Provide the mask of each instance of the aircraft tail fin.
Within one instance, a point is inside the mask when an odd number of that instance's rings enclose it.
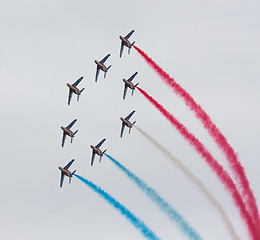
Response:
[[[73,139],[75,135],[78,131],[79,130],[76,130],[71,137],[71,144],[73,141]]]
[[[128,54],[130,54],[130,50],[133,45],[134,45],[135,41],[131,44],[131,47],[129,47],[128,52]]]
[[[104,154],[107,150],[107,149],[103,151],[100,157],[100,161],[101,163],[101,159]]]
[[[131,131],[131,129],[136,122],[135,120],[131,125],[131,127],[129,129],[129,135]]]
[[[71,174],[71,176],[69,178],[69,183],[71,183],[71,179],[74,174],[76,171],[75,169]]]
[[[84,90],[86,88],[82,88],[84,89],[80,90],[78,95],[77,96],[77,101],[79,101],[79,98],[81,94]]]
[[[111,66],[112,65],[108,66],[105,72],[104,73],[104,79],[106,76],[106,74],[109,69]]]
[[[80,90],[80,94],[86,89],[84,88]]]

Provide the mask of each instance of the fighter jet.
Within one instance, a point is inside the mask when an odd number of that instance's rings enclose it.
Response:
[[[81,81],[83,78],[84,77],[80,77],[76,82],[71,85],[72,84],[67,83],[67,85],[69,88],[68,104],[69,106],[71,101],[72,96],[72,92],[73,93],[77,94],[77,101],[79,101],[79,98],[81,94],[84,90],[86,88],[84,88],[80,90],[77,87],[77,86]]]
[[[104,65],[104,62],[109,58],[110,54],[109,54],[106,56],[100,61],[95,60],[95,62],[97,65],[96,76],[95,81],[97,82],[98,77],[99,73],[100,70],[104,71],[104,79],[106,76],[106,74],[109,69],[111,66],[111,65],[107,67]]]
[[[122,138],[125,126],[127,126],[129,129],[129,135],[131,130],[131,129],[136,122],[135,120],[132,124],[129,120],[131,117],[135,112],[135,110],[133,111],[125,118],[122,117],[120,118],[122,122],[121,133],[120,137]]]
[[[74,161],[74,159],[72,159],[64,168],[60,167],[58,168],[62,171],[61,172],[60,187],[62,188],[64,177],[64,175],[68,177],[69,177],[69,184],[71,181],[71,179],[74,174],[76,171],[75,169],[72,173],[68,170],[68,169]]]
[[[74,132],[73,132],[69,129],[74,125],[77,120],[76,118],[75,120],[74,120],[66,127],[61,126],[61,128],[63,131],[62,146],[63,147],[65,142],[66,136],[67,135],[71,137],[71,144],[73,140],[73,139],[75,136],[75,134],[79,131],[77,130]]]
[[[128,88],[132,89],[132,97],[135,89],[135,87],[139,84],[138,82],[135,86],[132,82],[132,81],[134,78],[138,73],[139,72],[135,72],[130,78],[126,80],[127,79],[123,79],[123,81],[125,84],[123,95],[123,99],[125,99],[127,91]]]
[[[103,152],[99,149],[102,144],[103,144],[106,139],[103,139],[103,140],[99,142],[96,146],[91,145],[90,147],[93,149],[92,154],[91,162],[91,166],[93,166],[94,158],[95,158],[95,154],[99,155],[100,157],[100,161],[101,163],[101,159],[103,155],[107,150],[104,150]]]
[[[124,46],[128,47],[129,48],[128,51],[128,55],[130,52],[130,50],[132,46],[135,42],[135,40],[133,43],[129,43],[131,42],[127,39],[133,34],[134,30],[132,30],[132,31],[125,36],[126,37],[120,36],[119,37],[121,40],[120,56],[121,59],[121,57],[123,52]]]

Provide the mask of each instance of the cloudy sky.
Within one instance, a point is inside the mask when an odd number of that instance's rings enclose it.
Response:
[[[183,87],[189,92],[211,117],[238,154],[260,207],[259,171],[260,167],[259,159],[260,109],[259,58],[260,52],[259,11],[260,3],[256,1],[229,0],[211,1],[139,1],[135,0],[126,2],[114,0],[108,1],[9,0],[0,2],[1,52],[1,153],[1,187],[0,214],[1,234],[6,240],[25,239],[110,239],[143,239],[142,235],[117,211],[75,177],[71,184],[65,179],[63,189],[59,188],[60,173],[57,166],[65,166],[71,159],[76,158],[71,170],[77,169],[78,174],[94,182],[126,206],[145,222],[161,239],[187,239],[159,210],[156,206],[105,157],[100,164],[97,160],[90,168],[91,150],[89,146],[98,143],[103,137],[107,139],[103,146],[109,154],[133,171],[158,191],[199,233],[205,239],[229,239],[228,233],[218,214],[208,201],[181,172],[134,128],[129,136],[126,130],[123,139],[119,137],[121,125],[120,116],[125,117],[133,110],[137,110],[132,119],[137,121],[137,126],[147,132],[187,166],[207,187],[224,208],[241,239],[247,239],[247,231],[230,196],[203,160],[159,112],[136,90],[132,98],[129,90],[125,102],[122,97],[124,87],[122,78],[128,78],[138,70],[138,74],[134,81],[162,104],[195,135],[228,170],[225,157],[181,99],[172,92],[144,61],[133,48],[128,56],[127,51],[119,58],[120,41],[118,35],[125,35],[134,28],[135,32],[130,39],[147,53]],[[86,88],[79,101],[73,96],[71,106],[67,105],[68,88],[65,83],[73,83],[81,76],[85,77],[78,87]],[[62,131],[59,126],[66,126],[75,118],[79,119],[72,129],[79,130],[72,145],[67,139],[63,150],[61,146]],[[94,82],[96,67],[94,60],[100,60],[108,53],[112,54],[106,63],[112,65],[105,80],[100,73],[98,84]]]

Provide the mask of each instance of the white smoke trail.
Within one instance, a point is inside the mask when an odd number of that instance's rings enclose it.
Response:
[[[221,217],[225,226],[231,237],[231,239],[235,240],[239,240],[240,239],[236,233],[227,215],[224,210],[220,204],[214,197],[202,182],[185,167],[180,160],[176,158],[167,150],[148,134],[140,128],[138,126],[134,125],[135,128],[148,140],[159,150],[182,172],[200,191],[209,201],[215,208],[217,210]]]

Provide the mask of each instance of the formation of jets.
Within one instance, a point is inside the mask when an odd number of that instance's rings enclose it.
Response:
[[[85,88],[80,89],[77,87],[84,77],[80,77],[77,81],[72,84],[66,83],[69,88],[68,105],[70,105],[73,93],[77,95],[77,101],[79,101],[79,98]],[[106,67],[105,63],[110,56],[108,53],[101,61],[94,60],[97,65],[95,80],[97,83],[100,70],[104,72],[104,79],[108,71],[111,67],[111,65],[107,66]],[[73,141],[73,139],[78,131],[77,129],[74,133],[71,129],[78,119],[74,119],[67,127],[61,126],[62,131],[63,129],[62,143],[62,147],[64,147],[66,136],[69,136],[71,139],[71,144]],[[100,163],[103,156],[107,150],[102,151],[100,148],[102,144],[107,140],[104,138],[96,145],[90,145],[92,152],[91,162],[90,165],[93,166],[94,160],[97,154],[100,158]],[[73,159],[64,167],[58,167],[61,172],[60,186],[62,189],[64,179],[64,175],[65,176],[69,177],[69,184],[72,178],[76,171],[71,172],[68,170],[69,168],[75,160]],[[121,59],[123,51],[125,45],[128,49],[128,55],[131,48],[135,42],[130,43],[129,38],[134,32],[134,30],[130,31],[125,37],[119,36],[121,40],[120,57]],[[125,100],[127,90],[129,87],[132,91],[133,96],[134,91],[138,84],[133,84],[132,81],[136,76],[139,72],[135,72],[131,77],[127,79],[123,79],[124,84],[125,83],[123,95],[123,99]],[[121,117],[122,124],[120,136],[122,138],[125,126],[129,128],[129,134],[131,130],[136,121],[131,123],[129,120],[136,111],[132,111],[126,118]]]

